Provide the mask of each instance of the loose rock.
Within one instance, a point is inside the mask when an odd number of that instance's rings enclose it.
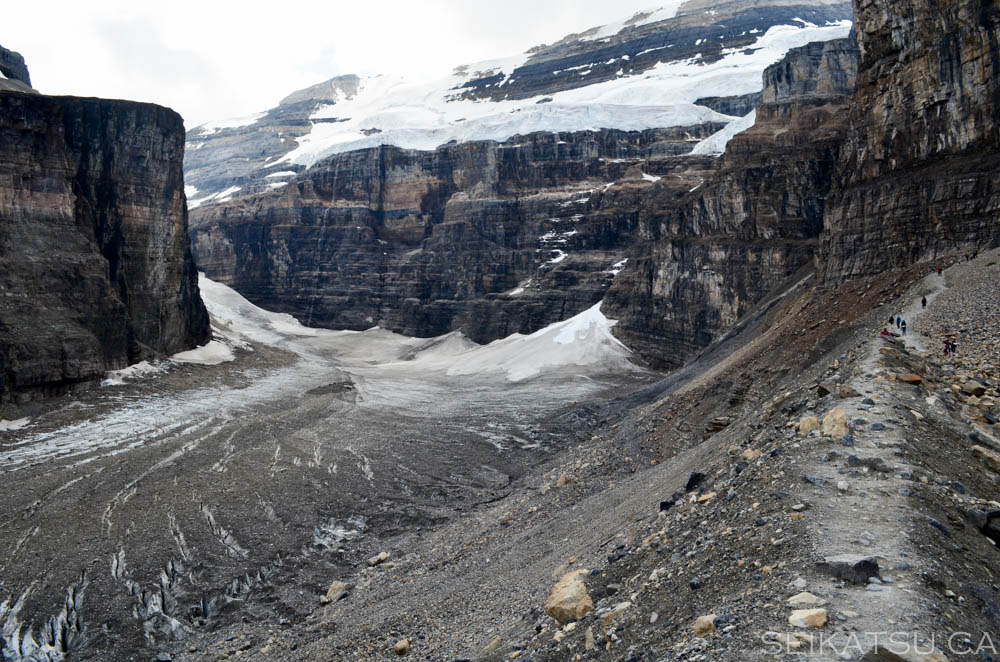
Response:
[[[821,628],[825,626],[827,622],[827,613],[825,609],[806,609],[793,611],[789,618],[789,624],[795,627],[806,628]]]
[[[550,617],[563,624],[582,617],[594,609],[592,599],[588,594],[582,578],[590,573],[585,570],[578,570],[565,574],[553,588],[544,606],[545,611]]]

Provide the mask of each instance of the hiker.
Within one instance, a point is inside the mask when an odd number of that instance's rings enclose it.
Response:
[[[901,325],[902,335],[905,336],[906,334],[906,330],[907,326],[905,320],[904,319],[901,323]]]
[[[927,307],[927,299],[925,295],[922,299],[922,307],[925,308]]]
[[[942,268],[938,268],[937,273],[938,276],[941,276],[942,274]]]
[[[883,328],[879,335],[882,336],[886,336],[890,335],[890,332],[885,328]]]
[[[894,323],[894,316],[890,315],[888,326],[892,326]]]
[[[897,316],[895,321],[897,328],[900,328],[901,324],[901,317],[899,316]]]

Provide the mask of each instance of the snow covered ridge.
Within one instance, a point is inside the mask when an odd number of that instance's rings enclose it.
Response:
[[[404,148],[430,150],[450,141],[503,140],[537,131],[566,132],[604,129],[638,130],[698,124],[708,121],[732,121],[736,120],[692,103],[701,97],[742,95],[761,91],[763,69],[784,57],[788,50],[813,42],[847,37],[851,27],[849,20],[822,26],[801,23],[771,27],[748,48],[726,50],[720,60],[706,65],[697,59],[663,62],[639,75],[627,76],[558,93],[521,100],[483,101],[462,98],[456,92],[472,72],[499,71],[505,75],[503,86],[526,56],[461,68],[451,76],[432,83],[416,84],[384,76],[362,79],[356,96],[319,109],[311,116],[316,122],[308,135],[298,139],[298,147],[269,166],[285,162],[309,166],[328,155],[379,145],[393,145]]]
[[[538,131],[565,132],[607,129],[634,130],[692,125],[709,121],[735,121],[731,118],[692,103],[702,97],[742,95],[761,91],[763,69],[781,59],[791,49],[813,42],[847,37],[852,26],[849,20],[820,26],[802,22],[770,27],[748,48],[728,49],[720,60],[706,65],[697,59],[665,61],[642,73],[529,99],[489,101],[461,98],[461,85],[489,71],[504,75],[498,87],[509,83],[511,74],[528,60],[527,54],[460,67],[451,75],[430,83],[412,83],[396,77],[378,76],[360,79],[356,94],[339,96],[335,102],[320,108],[310,116],[315,122],[309,134],[297,140],[298,146],[282,158],[267,163],[268,168],[285,162],[309,166],[331,154],[382,145],[393,145],[404,148],[430,150],[451,141],[502,140]],[[195,130],[209,135],[224,128],[250,125],[263,114],[209,123]],[[192,201],[192,206],[229,199],[225,194]],[[646,19],[648,23],[664,19],[656,12]]]
[[[601,40],[617,35],[624,30],[631,27],[636,27],[674,18],[680,7],[688,0],[672,0],[671,3],[657,8],[637,13],[629,19],[590,30],[577,36],[580,40],[593,41]]]

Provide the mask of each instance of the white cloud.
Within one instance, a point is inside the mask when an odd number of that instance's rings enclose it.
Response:
[[[12,3],[5,9],[0,44],[24,54],[35,87],[44,93],[128,98],[168,105],[184,115],[188,127],[219,118],[244,115],[273,106],[289,92],[339,74],[397,74],[416,79],[437,78],[459,64],[515,54],[540,43],[550,43],[571,32],[628,17],[657,0],[545,0],[473,0],[263,1],[227,2],[179,0],[169,3],[135,0],[46,1]]]

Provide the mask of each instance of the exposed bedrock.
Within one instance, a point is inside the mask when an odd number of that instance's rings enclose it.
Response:
[[[857,29],[862,53],[862,64],[837,178],[829,202],[819,266],[828,282],[868,275],[954,251],[970,251],[1000,242],[1000,6],[992,0],[945,0],[933,3],[889,0],[856,0]]]
[[[59,392],[75,384],[98,379],[106,372],[145,358],[182,351],[208,339],[210,331],[190,253],[182,170],[184,134],[181,118],[171,110],[148,104],[0,91],[0,282],[4,295],[0,300],[0,398],[6,401]]]
[[[28,92],[32,91],[29,73],[23,57],[19,53],[0,47],[0,91],[10,90]]]
[[[606,298],[604,312],[621,320],[616,332],[624,342],[660,367],[678,367],[733,324],[769,290],[813,259],[822,228],[825,203],[846,128],[846,112],[857,69],[859,51],[851,38],[797,48],[765,72],[762,99],[753,127],[730,140],[717,172],[678,199],[653,194],[642,200],[639,211],[640,241],[632,251],[629,267],[619,276]]]
[[[604,131],[518,136],[504,143],[488,142],[463,143],[425,152],[382,147],[343,153],[321,162],[280,190],[192,210],[192,231],[196,261],[209,277],[231,285],[256,304],[295,315],[306,324],[334,328],[364,329],[376,325],[413,335],[432,336],[460,329],[476,341],[487,341],[516,332],[528,332],[580,312],[602,299],[634,238],[640,201],[658,177],[689,188],[690,172],[715,167],[712,157],[676,157],[723,125],[709,124],[639,132]]]

